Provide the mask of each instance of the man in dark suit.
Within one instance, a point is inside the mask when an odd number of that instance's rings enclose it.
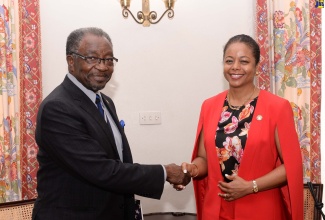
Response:
[[[44,99],[39,109],[36,131],[36,139],[39,149],[37,157],[39,164],[37,178],[38,184],[37,188],[38,196],[34,206],[33,215],[33,220],[119,220],[134,219],[134,194],[159,199],[163,191],[164,184],[166,180],[171,183],[185,185],[190,181],[190,177],[182,172],[181,167],[174,164],[164,165],[149,165],[133,164],[131,152],[126,137],[118,119],[113,101],[107,96],[99,92],[110,79],[114,70],[114,63],[118,61],[114,56],[110,37],[105,32],[98,28],[82,28],[72,32],[67,39],[66,56],[69,71],[62,84],[52,91],[50,95]]]

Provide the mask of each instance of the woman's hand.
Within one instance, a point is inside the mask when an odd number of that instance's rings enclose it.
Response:
[[[184,174],[190,175],[192,178],[196,176],[197,176],[198,172],[197,166],[195,164],[183,162],[181,165],[182,171],[183,169]],[[185,185],[179,185],[173,184],[173,188],[177,190],[178,191],[180,191],[186,188]]]
[[[227,201],[233,201],[240,198],[252,193],[254,192],[252,190],[253,186],[251,181],[247,181],[235,174],[231,175],[226,174],[226,178],[233,181],[228,183],[220,180],[218,185],[219,187],[223,192],[224,193],[219,193],[218,195],[223,198]]]
[[[198,149],[197,156],[192,162],[193,163],[188,163],[184,162],[181,164],[181,168],[185,174],[187,174],[193,178],[202,178],[206,177],[208,172],[207,170],[207,166],[206,153],[204,143],[204,139],[203,128],[202,130],[199,137],[199,145]],[[185,189],[185,185],[173,185],[174,188],[179,191]]]
[[[198,166],[194,163],[189,163],[183,162],[181,165],[182,169],[184,173],[189,173],[189,175],[193,178],[197,177],[199,173],[199,171]]]

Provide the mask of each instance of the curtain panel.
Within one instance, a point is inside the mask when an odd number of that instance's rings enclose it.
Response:
[[[41,95],[41,73],[40,34],[39,11],[39,0],[1,0],[0,11],[0,114],[1,118],[0,125],[0,202],[6,202],[32,198],[36,197],[36,173],[38,166],[36,159],[37,148],[34,137],[35,126],[37,110],[42,98]]]
[[[1,104],[0,111],[1,118],[0,125],[0,202],[13,201],[21,199],[21,192],[20,153],[20,133],[19,84],[19,67],[17,45],[18,45],[17,30],[18,21],[15,6],[18,2],[8,1],[2,1],[0,8],[0,80],[0,100]]]
[[[264,89],[287,99],[291,104],[302,154],[302,160],[304,171],[304,183],[311,181],[315,183],[321,183],[320,156],[320,116],[321,94],[321,9],[317,7],[317,2],[313,0],[256,0],[256,39],[261,48],[261,62],[258,69],[258,75],[256,79],[256,83],[259,88]]]
[[[20,90],[21,104],[20,108],[21,122],[20,120],[21,134],[20,139],[23,146],[21,146],[21,157],[22,199],[29,199],[37,197],[36,188],[37,184],[36,175],[38,168],[38,163],[36,157],[38,148],[35,141],[35,133],[38,108],[42,100],[42,84],[41,61],[41,38],[39,2],[41,0],[19,0],[19,11],[20,31],[19,35],[20,39],[20,51],[19,56],[21,73],[20,78]]]

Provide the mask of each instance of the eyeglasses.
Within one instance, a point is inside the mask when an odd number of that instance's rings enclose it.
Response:
[[[84,60],[89,64],[96,65],[101,63],[102,60],[103,62],[103,64],[110,67],[115,66],[118,61],[118,59],[114,57],[106,58],[102,58],[90,56],[84,56],[75,52],[70,52],[70,54],[74,54]]]

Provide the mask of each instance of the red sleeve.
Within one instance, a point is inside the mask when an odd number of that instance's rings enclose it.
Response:
[[[296,132],[293,114],[291,106],[289,102],[285,101],[284,105],[282,105],[281,116],[278,121],[277,124],[278,135],[280,143],[285,167],[287,176],[287,186],[283,187],[282,190],[288,209],[292,216],[292,220],[303,220],[303,192],[302,157],[298,137]]]

